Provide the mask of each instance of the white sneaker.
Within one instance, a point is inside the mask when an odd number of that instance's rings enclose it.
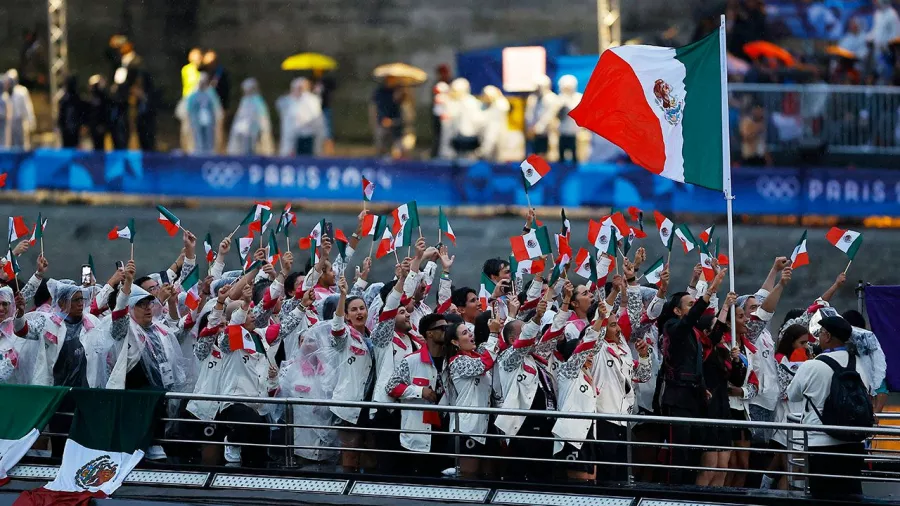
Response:
[[[456,467],[445,468],[441,473],[443,477],[450,478],[456,477],[458,475],[458,471]]]
[[[166,460],[167,456],[163,448],[159,445],[154,445],[149,448],[146,454],[146,458],[149,460]]]
[[[224,456],[227,463],[235,464],[239,464],[241,461],[241,447],[237,446],[228,445],[228,440],[227,435],[224,439],[225,444]]]

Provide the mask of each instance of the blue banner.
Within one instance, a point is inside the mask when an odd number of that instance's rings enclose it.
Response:
[[[0,172],[8,173],[7,187],[19,191],[49,190],[246,199],[360,201],[362,177],[376,182],[376,202],[405,202],[414,198],[423,206],[486,205],[526,205],[519,164],[390,161],[375,159],[232,157],[194,157],[134,152],[99,153],[67,150],[40,150],[32,152],[0,152]],[[900,216],[900,171],[815,168],[740,168],[733,171],[734,212],[749,215],[825,215],[849,218],[872,216]],[[576,166],[559,164],[528,194],[533,205],[589,207],[609,206],[623,208],[632,205],[661,211],[724,214],[723,194],[697,187],[675,183],[628,163],[595,163]]]

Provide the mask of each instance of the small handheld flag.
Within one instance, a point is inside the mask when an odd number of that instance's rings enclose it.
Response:
[[[807,231],[804,231],[799,242],[795,247],[791,255],[791,267],[792,269],[809,264],[809,259],[807,251]]]
[[[371,202],[375,189],[375,184],[364,177],[362,180],[362,185],[363,197],[365,202]]]
[[[14,217],[9,217],[9,229],[8,238],[10,244],[29,234],[29,228],[26,224],[23,217],[19,216]]]
[[[38,220],[33,229],[31,237],[29,241],[31,246],[34,246],[39,240],[42,246],[41,249],[43,252],[43,233],[46,227],[48,220],[43,218],[39,212]]]
[[[200,301],[199,288],[199,283],[200,279],[199,274],[199,269],[195,266],[188,275],[184,279],[181,284],[182,290],[186,293],[185,304],[191,311],[195,311],[198,309]]]
[[[9,173],[3,173],[1,174],[0,175],[0,188],[5,187],[6,185],[8,174]]]
[[[688,226],[684,224],[679,224],[675,229],[674,233],[676,237],[680,240],[683,247],[685,253],[692,251],[697,244],[697,241],[689,230]]]
[[[528,233],[521,236],[517,236],[510,238],[513,254],[519,262],[547,255],[552,253],[550,238],[546,227],[532,228]]]
[[[265,349],[260,339],[256,334],[245,329],[240,325],[229,325],[227,328],[227,333],[229,346],[232,351],[243,350],[249,353],[265,353]]]
[[[124,239],[128,239],[133,245],[135,233],[134,224],[134,220],[132,217],[129,221],[126,227],[119,229],[115,227],[108,233],[108,239],[111,240]]]
[[[648,283],[654,284],[658,285],[661,280],[661,275],[665,268],[663,257],[660,257],[657,261],[652,264],[645,272],[644,276]]]
[[[715,230],[715,224],[705,230],[699,234],[699,239],[708,246],[711,245],[711,241]]]
[[[545,176],[550,172],[551,168],[549,164],[539,155],[533,154],[527,157],[520,165],[523,177],[526,193],[540,181]]]
[[[826,234],[826,239],[833,245],[846,254],[851,261],[854,259],[857,252],[862,243],[863,238],[861,233],[851,230],[845,230],[834,227]]]
[[[657,211],[654,211],[654,215],[660,239],[669,252],[671,251],[674,237],[673,233],[675,227],[673,222]]]
[[[157,205],[156,207],[159,213],[158,221],[164,228],[170,236],[175,236],[181,228],[180,221],[173,213],[161,205]]]
[[[701,241],[698,245],[699,247],[700,261],[704,278],[707,282],[711,281],[715,276],[715,271],[713,267],[711,258],[706,243]]]
[[[636,238],[641,239],[646,238],[646,234],[643,227],[643,211],[635,206],[630,206],[627,210],[632,220],[637,223],[639,229],[634,230]]]
[[[455,233],[450,225],[446,215],[443,211],[442,207],[439,207],[439,225],[440,235],[446,236],[455,246],[456,244]]]
[[[273,230],[269,230],[268,244],[266,249],[267,253],[267,263],[273,265],[277,265],[278,261],[280,257],[280,252],[278,247],[277,242],[276,236]]]
[[[520,278],[524,274],[536,275],[542,273],[545,269],[545,261],[541,258],[530,260],[517,261],[512,254],[509,258],[511,272],[516,276]]]
[[[482,273],[479,294],[479,299],[482,311],[487,311],[490,299],[496,286],[496,285],[486,274]]]
[[[215,260],[217,253],[214,248],[212,241],[211,235],[208,231],[204,239],[204,248],[206,256],[207,263],[211,263]]]
[[[570,237],[571,227],[570,221],[569,221],[566,216],[564,207],[561,211],[561,221],[562,223],[560,235],[568,238]]]
[[[335,236],[335,244],[342,259],[346,261],[347,257],[346,251],[349,244],[349,241],[342,230],[336,228],[334,232]]]

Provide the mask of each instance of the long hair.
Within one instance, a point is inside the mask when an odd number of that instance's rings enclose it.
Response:
[[[447,326],[445,330],[444,343],[444,356],[446,360],[448,360],[460,352],[459,348],[451,342],[457,339],[458,330],[460,326],[464,326],[465,322],[455,322]]]
[[[671,319],[676,317],[674,310],[679,306],[681,301],[684,296],[689,295],[687,292],[676,292],[670,296],[669,300],[665,304],[659,317],[657,320],[657,326],[660,336],[663,335],[666,323]]]
[[[798,324],[794,324],[787,327],[784,331],[776,347],[775,353],[790,357],[794,349],[794,342],[799,339],[808,334],[809,330],[806,326]]]

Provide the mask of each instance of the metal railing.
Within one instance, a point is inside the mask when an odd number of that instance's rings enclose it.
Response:
[[[346,451],[369,455],[425,456],[429,459],[444,459],[459,471],[461,459],[513,463],[522,462],[626,469],[625,478],[618,482],[630,486],[638,483],[636,470],[679,470],[692,472],[743,473],[750,475],[767,474],[776,478],[787,476],[790,493],[804,495],[810,494],[810,478],[849,479],[867,482],[900,483],[900,450],[868,450],[863,454],[849,454],[809,446],[809,434],[826,431],[865,433],[869,441],[900,441],[900,427],[881,426],[860,428],[799,424],[800,415],[789,415],[787,423],[755,422],[751,421],[635,415],[616,415],[533,410],[516,410],[492,408],[471,408],[400,403],[350,402],[292,398],[258,398],[169,392],[166,397],[174,404],[190,400],[272,405],[284,408],[277,420],[271,418],[263,423],[186,418],[180,415],[161,419],[168,424],[222,426],[232,429],[245,426],[285,430],[279,437],[270,436],[267,443],[195,439],[169,434],[153,441],[168,448],[183,445],[214,447],[263,448],[278,456],[278,466],[285,470],[310,470],[294,452],[301,450],[328,450],[335,454]],[[324,409],[340,407],[438,412],[453,417],[466,413],[490,415],[491,425],[495,416],[504,415],[558,419],[580,419],[624,423],[625,436],[622,440],[570,439],[495,433],[469,433],[405,430],[399,428],[338,426],[332,423],[325,425],[297,422],[292,418],[293,409],[301,406],[312,406]],[[381,448],[365,445],[349,447],[339,443],[325,447],[294,443],[294,436],[303,431],[339,431],[375,434],[429,434],[435,436],[479,437],[501,442],[570,442],[621,445],[627,449],[622,460],[601,460],[524,456],[495,451],[502,445],[488,445],[483,453],[462,453],[458,437],[454,439],[453,449],[419,453],[399,448]],[[729,427],[751,429],[786,430],[788,448],[775,448],[719,446],[636,440],[634,430],[644,424],[659,424],[665,426]],[[697,451],[747,451],[775,456],[785,455],[787,467],[783,470],[766,470],[725,467],[717,468],[694,465],[678,465],[639,461],[634,452],[639,448],[689,449]],[[811,473],[807,464],[809,456],[859,457],[862,473],[838,474]],[[900,414],[882,414],[881,419],[900,419]],[[559,483],[556,478],[549,476],[542,483]],[[185,463],[170,462],[166,465],[177,469]],[[597,472],[598,483],[608,482]],[[331,469],[337,469],[337,462],[331,460]],[[66,436],[60,433],[45,433],[50,436]]]
[[[821,144],[830,152],[844,154],[900,154],[900,87],[886,86],[860,86],[817,84],[800,85],[780,84],[729,83],[730,106],[739,111],[738,121],[732,125],[732,135],[736,141],[740,140],[739,125],[741,120],[755,104],[764,106],[767,120],[767,141],[770,151],[790,151],[803,145]]]

